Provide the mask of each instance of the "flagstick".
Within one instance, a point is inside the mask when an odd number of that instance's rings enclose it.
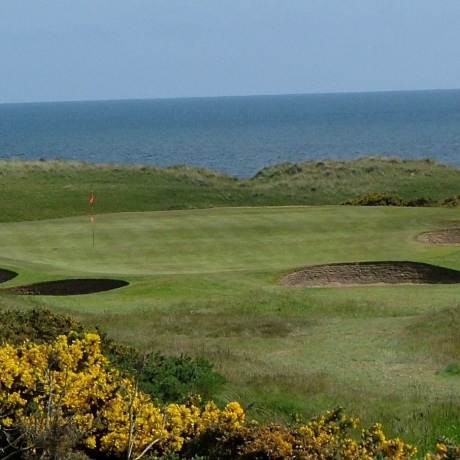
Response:
[[[95,245],[95,239],[94,220],[94,194],[92,190],[90,197],[89,198],[89,203],[91,207],[91,214],[90,218],[92,225],[92,238],[93,248]]]
[[[95,230],[94,207],[94,201],[91,205],[92,213],[92,219],[91,217],[92,223],[92,232],[93,248],[95,245]]]

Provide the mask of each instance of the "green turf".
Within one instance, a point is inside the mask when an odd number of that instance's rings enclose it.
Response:
[[[0,267],[17,271],[20,275],[2,287],[73,277],[113,277],[129,281],[129,287],[103,293],[63,297],[24,297],[0,295],[2,307],[27,308],[43,304],[68,313],[89,324],[97,324],[117,339],[166,353],[206,355],[230,381],[220,400],[237,398],[248,404],[255,402],[253,411],[262,417],[288,417],[292,411],[312,415],[338,404],[368,422],[382,421],[393,433],[412,441],[432,442],[436,436],[447,432],[460,414],[458,373],[441,372],[456,365],[460,350],[460,286],[385,286],[334,288],[288,288],[277,285],[280,276],[299,267],[324,263],[389,260],[409,260],[460,269],[460,247],[427,245],[416,240],[420,233],[458,224],[460,216],[459,208],[399,208],[330,206],[234,207],[149,211],[141,206],[155,207],[146,195],[142,200],[131,195],[123,210],[144,212],[115,212],[99,194],[94,226],[90,221],[85,194],[89,182],[77,187],[79,204],[62,211],[57,194],[47,202],[48,183],[22,187],[22,194],[42,195],[42,205],[28,211],[26,221],[16,222],[23,211],[17,210],[0,224]],[[11,201],[3,199],[2,207],[15,208]],[[139,197],[143,194],[140,185],[132,183]],[[50,219],[53,214],[75,216]],[[4,174],[1,180],[11,184]]]
[[[43,274],[57,269],[77,273],[94,273],[130,276],[139,275],[171,275],[244,271],[289,270],[298,266],[322,263],[373,260],[414,260],[435,263],[442,261],[449,266],[457,267],[456,247],[427,245],[416,241],[417,234],[440,227],[459,216],[456,209],[431,208],[327,207],[220,208],[205,210],[109,214],[96,216],[94,225],[86,216],[74,218],[4,224],[0,224],[0,234],[3,242],[2,257],[37,267]]]

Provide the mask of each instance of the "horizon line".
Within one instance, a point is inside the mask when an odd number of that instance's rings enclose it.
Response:
[[[129,97],[123,98],[83,99],[64,99],[28,101],[4,102],[0,102],[0,105],[42,104],[67,103],[86,103],[109,102],[136,101],[149,101],[172,100],[197,99],[219,99],[242,98],[272,97],[283,96],[310,96],[333,95],[362,94],[402,93],[415,92],[436,92],[459,91],[460,88],[431,88],[429,89],[404,89],[382,90],[354,91],[320,92],[288,93],[246,94],[224,95],[194,96],[147,97],[143,98]]]

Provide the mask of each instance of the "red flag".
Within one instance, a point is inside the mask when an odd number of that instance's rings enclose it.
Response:
[[[89,197],[89,204],[92,205],[93,205],[95,199],[94,194],[91,194]]]

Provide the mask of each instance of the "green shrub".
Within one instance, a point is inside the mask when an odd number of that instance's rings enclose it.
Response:
[[[200,394],[205,400],[210,399],[221,389],[225,382],[225,378],[213,369],[213,364],[203,357],[192,358],[187,356],[165,356],[158,353],[142,354],[137,348],[114,341],[105,333],[95,328],[102,341],[102,350],[104,354],[116,368],[138,378],[140,388],[159,402],[165,403],[172,402],[185,402],[191,395]],[[0,311],[0,342],[7,342],[18,345],[27,340],[36,343],[48,343],[60,335],[67,335],[72,331],[79,333],[85,332],[85,327],[70,316],[53,313],[49,308],[38,308],[27,311],[7,310]]]
[[[137,375],[140,388],[158,401],[165,403],[177,402],[184,403],[194,395],[199,395],[205,400],[211,399],[222,387],[226,381],[224,377],[213,369],[213,364],[203,357],[192,358],[187,356],[166,356],[159,353],[152,353],[145,355],[137,353],[124,353],[117,355],[109,355],[114,365],[119,369],[125,370],[131,375]]]

